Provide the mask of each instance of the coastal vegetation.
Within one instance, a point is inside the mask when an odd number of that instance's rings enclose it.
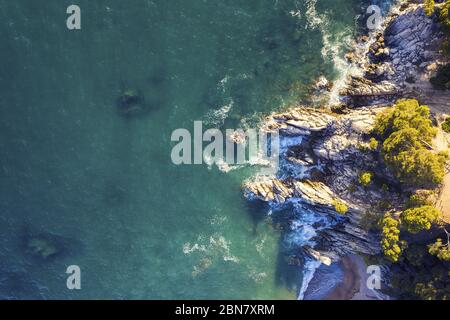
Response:
[[[445,153],[436,153],[431,150],[432,139],[436,136],[437,130],[433,125],[430,116],[430,109],[426,106],[420,106],[417,100],[401,100],[393,108],[389,109],[378,116],[374,131],[375,135],[382,141],[382,152],[383,158],[387,165],[401,182],[409,186],[418,187],[431,186],[435,186],[442,182],[444,175],[444,166],[449,156]]]
[[[401,207],[384,214],[378,224],[381,231],[381,247],[386,258],[395,265],[391,267],[393,271],[392,286],[398,290],[395,294],[400,298],[411,299],[424,299],[429,300],[450,298],[450,288],[448,268],[446,264],[450,259],[450,236],[442,223],[442,213],[433,205],[436,201],[436,191],[443,180],[448,154],[436,151],[433,145],[438,129],[433,124],[430,113],[430,109],[426,106],[421,106],[417,100],[400,100],[392,107],[378,115],[373,132],[374,137],[369,142],[375,146],[374,139],[381,145],[380,151],[382,160],[402,185],[403,193],[411,194]],[[446,120],[442,126],[443,131],[450,131],[450,120]],[[446,241],[432,234],[446,234]],[[360,183],[365,182],[361,174]],[[423,235],[417,239],[419,233]]]
[[[450,259],[450,244],[449,235],[447,232],[447,242],[444,244],[442,239],[438,238],[434,244],[428,246],[430,254],[435,256],[441,260],[445,261],[449,261]]]
[[[431,226],[437,221],[442,214],[439,210],[432,206],[421,206],[419,207],[410,208],[402,212],[401,217],[402,224],[408,232],[413,233],[418,233],[423,230],[430,230]]]
[[[450,117],[449,117],[447,118],[446,118],[441,127],[443,128],[441,129],[447,133],[450,133]]]
[[[378,117],[373,133],[381,146],[381,158],[401,185],[400,196],[405,197],[409,194],[408,199],[399,203],[380,219],[379,224],[381,231],[381,246],[385,257],[390,261],[392,294],[401,299],[450,300],[450,281],[448,264],[450,260],[450,235],[446,228],[442,212],[436,208],[445,172],[445,166],[449,155],[445,152],[440,152],[435,144],[436,135],[439,129],[433,125],[438,121],[432,121],[429,108],[421,105],[415,100],[401,100]],[[423,7],[426,14],[439,22],[444,33],[441,52],[445,57],[450,57],[450,23],[448,12],[450,0],[441,1],[423,0]],[[445,90],[450,88],[450,65],[443,60],[430,80],[434,88]],[[450,117],[441,124],[442,131],[450,134]]]
[[[386,214],[380,222],[380,226],[382,231],[382,239],[381,243],[382,249],[385,255],[389,260],[393,262],[397,262],[402,252],[400,238],[399,239],[400,231],[399,226],[400,224],[398,220],[393,218],[390,214]]]
[[[445,165],[448,158],[447,153],[437,152],[433,149],[433,140],[437,133],[430,116],[430,109],[426,106],[421,106],[416,99],[398,101],[395,105],[378,115],[373,131],[375,138],[380,141],[382,159],[405,189],[412,189],[417,191],[410,196],[401,213],[395,216],[391,214],[385,214],[379,223],[382,237],[381,244],[385,256],[392,262],[398,262],[403,251],[407,246],[406,241],[399,240],[402,230],[411,234],[416,234],[424,230],[430,230],[439,220],[443,214],[433,206],[433,201],[430,200],[434,189],[442,182],[445,172]],[[445,257],[446,253],[443,243],[438,241],[429,248],[436,257]],[[359,179],[362,186],[370,182],[370,176],[363,172]],[[429,190],[418,190],[418,188],[428,188]]]

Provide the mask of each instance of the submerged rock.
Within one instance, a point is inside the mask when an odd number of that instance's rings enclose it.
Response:
[[[29,238],[26,244],[28,250],[32,255],[36,256],[45,260],[56,256],[61,253],[62,249],[60,245],[55,240],[55,239],[47,235],[40,235],[38,236],[34,236]]]
[[[133,117],[142,115],[148,112],[148,108],[146,105],[144,96],[136,90],[125,90],[122,94],[117,101],[117,105],[119,114],[125,117]]]
[[[78,254],[83,250],[83,245],[79,240],[65,237],[46,232],[37,233],[29,230],[26,226],[22,232],[22,237],[24,252],[26,255],[32,258],[36,258],[42,261],[52,261],[57,258],[63,258],[68,255],[73,256]]]

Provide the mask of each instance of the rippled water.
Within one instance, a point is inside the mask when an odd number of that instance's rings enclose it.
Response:
[[[364,13],[361,0],[250,1],[164,0],[158,1],[76,0],[82,11],[82,31],[68,31],[65,25],[66,9],[73,1],[0,0],[0,92],[0,298],[123,298],[296,299],[302,273],[301,266],[288,266],[287,259],[293,238],[280,231],[267,215],[267,209],[249,204],[242,198],[240,186],[254,171],[250,167],[226,173],[206,166],[174,166],[170,159],[172,130],[179,128],[192,129],[194,120],[205,120],[211,125],[238,126],[245,122],[253,125],[259,114],[286,107],[297,102],[308,102],[309,85],[321,74],[331,79],[338,77],[345,48],[355,29],[357,15]],[[135,89],[142,93],[152,111],[138,118],[128,120],[117,113],[116,101],[124,89]],[[30,253],[30,242],[37,237],[52,244],[60,254],[47,260]],[[66,266],[80,265],[82,272],[82,291],[69,291],[66,287]]]

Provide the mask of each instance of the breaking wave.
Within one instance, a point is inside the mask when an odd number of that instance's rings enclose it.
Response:
[[[339,91],[345,86],[345,82],[349,75],[361,75],[361,69],[347,62],[344,57],[344,53],[350,46],[354,45],[352,29],[348,28],[340,32],[336,33],[330,25],[329,13],[325,12],[320,14],[316,11],[316,6],[317,0],[307,0],[306,3],[307,8],[306,13],[307,27],[313,29],[317,29],[321,31],[323,46],[321,52],[323,59],[332,63],[335,70],[338,74],[330,93],[328,103],[331,105],[339,103]]]
[[[231,253],[231,242],[227,240],[220,234],[215,234],[206,239],[202,236],[197,237],[197,243],[192,244],[188,242],[183,245],[183,253],[188,256],[194,255],[200,259],[197,264],[193,266],[192,276],[196,277],[210,267],[216,262],[220,260],[228,262],[239,263],[240,259]]]

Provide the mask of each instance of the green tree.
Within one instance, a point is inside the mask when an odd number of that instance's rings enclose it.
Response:
[[[439,210],[434,207],[430,206],[420,206],[422,207],[411,208],[403,211],[401,215],[401,219],[402,225],[406,228],[408,232],[413,233],[417,233],[423,230],[428,230],[431,228],[432,224],[436,222],[442,214]]]
[[[448,156],[446,153],[442,153],[436,154],[422,146],[419,141],[419,134],[417,130],[410,128],[401,130],[392,134],[383,144],[384,159],[389,167],[400,181],[404,183],[416,186],[424,186],[435,185],[441,183],[445,174],[445,166]]]
[[[419,140],[420,136],[419,132],[413,128],[407,128],[400,130],[393,133],[384,141],[383,145],[383,149],[384,155],[386,160],[391,161],[395,161],[397,156],[405,152],[410,152],[415,150],[422,149],[422,145]]]

